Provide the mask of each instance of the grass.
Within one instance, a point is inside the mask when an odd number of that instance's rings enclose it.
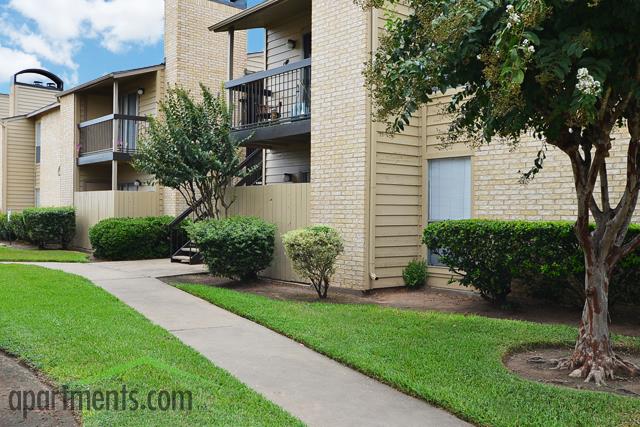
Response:
[[[640,425],[640,399],[604,393],[573,390],[524,380],[510,373],[502,363],[502,358],[512,349],[546,344],[572,345],[577,331],[571,327],[432,312],[419,312],[386,308],[370,305],[344,305],[279,301],[226,289],[197,285],[179,285],[181,289],[290,337],[330,357],[408,393],[440,406],[463,418],[479,425],[496,426],[603,426]],[[639,349],[640,339],[616,338],[619,344]]]
[[[80,252],[57,250],[35,250],[18,249],[7,247],[0,247],[0,262],[55,262],[78,263],[83,263],[88,262],[88,255]]]
[[[83,411],[83,423],[88,426],[116,425],[149,426],[213,425],[222,426],[268,426],[301,425],[298,421],[276,406],[245,386],[225,371],[216,367],[202,356],[107,293],[80,277],[32,266],[0,265],[0,348],[19,357],[45,374],[59,385],[67,385],[82,390],[121,390],[124,383],[129,390],[137,389],[140,400],[145,401],[149,390],[192,391],[194,410],[165,412],[148,410],[126,411]]]

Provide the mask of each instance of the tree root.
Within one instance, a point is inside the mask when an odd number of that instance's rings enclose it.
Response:
[[[616,355],[606,356],[595,359],[587,355],[581,353],[575,354],[571,357],[557,360],[556,366],[551,369],[566,370],[570,370],[569,377],[576,378],[585,378],[585,383],[592,381],[598,386],[606,386],[606,379],[614,380],[616,373],[632,377],[640,375],[640,367],[631,362],[624,360]]]

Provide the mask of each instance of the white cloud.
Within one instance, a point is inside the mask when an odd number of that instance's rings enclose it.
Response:
[[[0,45],[0,65],[0,81],[7,81],[17,72],[29,68],[43,68],[37,57],[23,52],[5,47]]]
[[[161,39],[163,30],[164,0],[49,0],[45,2],[41,0],[10,0],[9,7],[35,22],[40,32],[48,39],[71,41],[81,39],[86,37],[99,39],[104,47],[113,52],[118,52],[133,44],[144,45],[156,43]]]
[[[11,61],[19,56],[21,63],[46,61],[66,68],[68,76],[77,81],[77,64],[74,57],[85,39],[95,39],[106,49],[114,53],[122,52],[133,46],[142,46],[155,44],[161,40],[163,34],[164,0],[10,0],[4,8],[5,13],[0,16],[0,40],[4,40],[4,45],[11,46],[11,56],[5,56],[7,48],[0,52],[0,68],[18,68]]]

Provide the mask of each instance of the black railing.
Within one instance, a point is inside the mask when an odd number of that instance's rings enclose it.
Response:
[[[203,199],[199,199],[194,206],[189,207],[169,224],[170,236],[170,244],[171,258],[172,262],[183,262],[193,264],[202,262],[202,256],[199,250],[189,237],[185,227],[190,223],[196,222],[206,218],[206,214],[202,211]]]
[[[143,124],[147,121],[146,117],[115,114],[105,116],[78,124],[80,132],[79,156],[108,151],[112,151],[131,154],[135,153],[140,133],[143,129]],[[114,122],[115,120],[117,136],[114,147],[114,140],[113,136],[114,128]]]
[[[262,183],[263,167],[262,149],[256,149],[249,154],[239,166],[239,171],[247,174],[237,182],[235,186],[248,186],[259,185]]]
[[[311,112],[311,58],[274,69],[264,71],[251,74],[242,78],[227,82],[225,86],[230,91],[230,96],[232,119],[232,125],[235,130],[250,129],[263,126],[270,126],[310,118]]]

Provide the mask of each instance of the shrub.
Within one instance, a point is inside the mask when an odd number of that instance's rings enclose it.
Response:
[[[162,258],[170,256],[169,236],[170,232],[169,225],[174,218],[167,216],[159,217],[131,218],[114,218],[102,220],[90,229],[89,236],[96,257],[109,260],[136,260]]]
[[[43,248],[48,244],[59,244],[66,249],[73,238],[75,234],[75,209],[72,207],[61,207],[57,208],[30,208],[23,211],[22,216],[27,237],[29,241]]]
[[[13,240],[14,238],[13,234],[10,229],[8,219],[6,214],[0,212],[0,240]]]
[[[257,277],[257,273],[268,267],[272,262],[275,243],[276,226],[258,218],[238,216],[220,220],[201,221],[190,225],[187,229],[190,237],[201,251],[211,274],[215,276],[245,280]]]
[[[22,213],[12,213],[9,220],[9,229],[13,236],[16,240],[25,241],[25,242],[29,241],[29,237],[26,228],[23,215]]]
[[[283,242],[286,253],[292,262],[294,270],[300,275],[309,279],[316,290],[320,298],[326,298],[329,286],[329,280],[335,272],[335,262],[337,258],[344,250],[342,238],[334,228],[323,226],[313,226],[307,228],[290,231],[283,236]]]
[[[426,283],[427,275],[427,265],[425,261],[421,260],[412,260],[403,271],[403,278],[405,285],[409,288],[418,288],[422,287]]]
[[[424,243],[440,256],[440,260],[453,272],[461,274],[460,283],[465,286],[472,286],[491,301],[503,302],[515,284],[531,296],[581,306],[584,302],[584,258],[570,222],[465,220],[432,223],[424,231]],[[620,303],[640,303],[640,250],[622,260],[613,272],[609,296],[611,304]],[[640,226],[632,225],[629,230],[628,239],[640,233]]]
[[[467,221],[445,221],[431,224],[424,230],[424,243],[439,256],[442,263],[448,266],[450,270],[461,275],[459,282],[464,286],[472,286],[477,289],[484,298],[497,303],[504,303],[507,296],[511,291],[512,273],[510,252],[504,245],[511,245],[511,237],[507,228],[497,221],[471,220]]]

